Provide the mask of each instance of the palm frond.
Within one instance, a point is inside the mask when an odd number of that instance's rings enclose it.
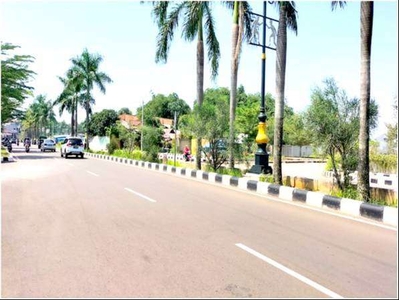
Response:
[[[112,83],[112,81],[110,77],[106,74],[102,72],[98,73],[95,73],[95,77],[94,81],[99,88],[102,93],[105,94],[106,90],[105,85],[103,84],[108,83]]]
[[[295,7],[295,2],[293,1],[289,1],[284,3],[285,7],[286,5],[286,20],[287,28],[291,29],[296,35],[298,34],[297,19],[297,15],[298,13]]]
[[[205,24],[206,42],[208,49],[208,59],[211,63],[212,79],[214,79],[217,77],[218,73],[220,54],[220,48],[219,43],[216,36],[215,23],[209,6],[205,4],[204,9],[204,16],[206,17]]]
[[[340,8],[344,8],[346,4],[346,1],[332,1],[331,4],[331,10],[333,11],[339,6]]]
[[[191,1],[187,3],[183,27],[182,36],[185,40],[189,41],[193,41],[197,35],[202,25],[203,12],[204,8],[209,3],[205,1]]]
[[[153,7],[152,14],[155,20],[158,27],[158,28],[162,28],[163,25],[167,17],[167,11],[168,7],[171,2],[169,1],[153,1]]]
[[[249,41],[251,37],[251,15],[252,9],[250,5],[247,1],[242,1],[241,3],[243,10],[243,19],[244,29],[243,27],[244,33],[244,37],[243,35],[244,40]]]
[[[233,12],[234,6],[234,1],[221,1],[222,4],[229,9],[231,9]]]
[[[179,23],[179,16],[181,12],[185,5],[185,3],[181,3],[174,7],[172,11],[169,14],[168,18],[161,27],[157,37],[156,62],[167,62],[168,54],[171,40],[173,40],[174,32]]]

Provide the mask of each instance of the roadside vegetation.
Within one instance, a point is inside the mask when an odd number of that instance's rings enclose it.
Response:
[[[133,112],[125,106],[119,110],[105,109],[99,112],[94,112],[95,99],[93,93],[94,88],[105,94],[107,86],[112,84],[111,76],[101,71],[102,55],[85,50],[70,59],[70,66],[59,79],[63,87],[56,99],[48,99],[46,95],[35,95],[31,83],[36,74],[29,68],[35,58],[29,55],[17,55],[12,52],[20,46],[2,42],[1,81],[2,124],[18,119],[22,125],[22,136],[37,137],[41,135],[51,136],[59,134],[76,135],[84,131],[87,151],[91,152],[89,143],[94,136],[108,137],[109,141],[106,150],[99,153],[159,163],[159,152],[181,152],[176,144],[176,138],[166,138],[162,119],[173,120],[172,130],[181,134],[180,138],[189,141],[196,159],[195,163],[175,162],[181,166],[189,166],[197,169],[242,177],[254,163],[254,157],[258,147],[255,141],[261,119],[266,119],[266,134],[269,141],[266,148],[272,154],[268,162],[273,168],[273,175],[261,174],[259,180],[284,185],[281,169],[283,145],[312,146],[315,151],[311,156],[327,160],[327,170],[334,172],[334,186],[332,194],[373,203],[385,201],[370,193],[369,172],[397,172],[397,98],[393,99],[393,122],[386,123],[387,131],[385,141],[388,147],[384,153],[380,151],[378,143],[370,140],[370,133],[377,125],[378,108],[376,99],[370,99],[370,61],[373,12],[373,2],[361,2],[361,82],[359,97],[349,98],[333,78],[320,78],[320,83],[311,94],[311,104],[301,112],[295,112],[284,100],[286,68],[296,66],[286,66],[288,41],[287,30],[297,33],[297,12],[294,2],[269,2],[279,13],[279,24],[276,48],[277,65],[276,70],[276,94],[246,93],[245,87],[237,84],[241,51],[250,36],[250,14],[252,10],[248,1],[235,1],[224,4],[232,13],[231,87],[219,87],[204,89],[204,63],[208,61],[212,80],[217,78],[221,53],[212,12],[213,7],[217,2],[184,1],[175,6],[163,1],[142,3],[152,5],[152,16],[158,28],[154,51],[156,63],[166,63],[175,32],[181,29],[183,39],[189,42],[195,41],[197,70],[196,100],[192,108],[174,92],[168,95],[153,94],[151,99]],[[125,125],[120,119],[121,114],[135,115],[137,123]],[[55,110],[60,116],[66,113],[70,115],[70,122],[58,122]],[[78,123],[78,107],[85,110],[85,122]],[[354,187],[349,176],[355,171],[358,175],[358,184]],[[345,7],[346,2],[332,1],[332,8]],[[27,99],[33,100],[25,111],[20,109]],[[245,169],[236,169],[235,164],[245,164]],[[262,98],[266,107],[259,107]],[[187,26],[178,26],[183,21]]]

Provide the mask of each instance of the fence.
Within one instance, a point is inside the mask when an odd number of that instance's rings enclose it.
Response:
[[[397,174],[372,173],[370,173],[369,177],[370,183],[370,187],[375,188],[387,189],[397,191],[398,189],[398,178]],[[351,183],[356,185],[357,183],[357,170],[349,175],[351,178]],[[334,172],[332,171],[325,171],[323,175],[330,178],[334,178]]]
[[[309,157],[312,155],[313,151],[312,147],[310,146],[299,146],[283,145],[282,148],[282,156],[289,157]],[[273,148],[274,147],[270,146],[270,154],[273,155]]]

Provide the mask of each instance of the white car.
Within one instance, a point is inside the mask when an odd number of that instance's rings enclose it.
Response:
[[[82,139],[79,137],[67,137],[63,142],[61,146],[61,157],[63,157],[67,158],[71,155],[75,155],[76,157],[80,156],[82,159],[84,156],[84,148]]]
[[[56,145],[54,141],[55,140],[49,139],[45,139],[41,145],[41,152],[44,152],[48,150],[48,151],[55,152],[56,150]]]

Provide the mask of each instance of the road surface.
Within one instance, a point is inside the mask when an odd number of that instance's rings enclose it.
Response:
[[[269,197],[263,197],[253,193],[141,168],[97,159],[61,158],[59,153],[42,153],[33,147],[30,153],[14,147],[16,161],[1,164],[2,202],[2,259],[1,290],[3,298],[277,298],[397,298],[397,229],[370,222],[364,222],[343,218],[339,214],[325,213]]]

